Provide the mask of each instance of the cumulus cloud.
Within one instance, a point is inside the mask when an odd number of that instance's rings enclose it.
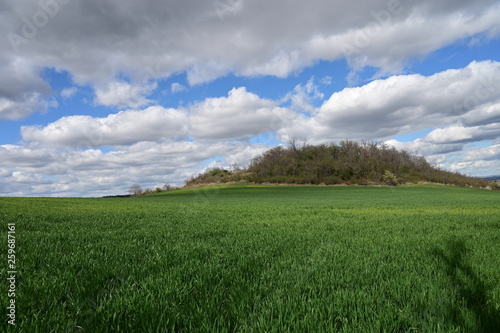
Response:
[[[324,94],[320,91],[318,85],[316,85],[314,77],[311,77],[305,85],[299,84],[294,88],[293,92],[289,93],[287,97],[291,102],[291,109],[298,112],[313,113],[315,109],[313,103],[317,100],[321,100],[324,98]]]
[[[209,98],[183,109],[167,109],[160,106],[152,106],[142,110],[128,110],[109,115],[103,119],[80,115],[64,117],[43,127],[39,126],[22,126],[21,131],[23,140],[27,142],[36,142],[50,145],[82,147],[92,147],[126,145],[132,144],[142,141],[155,141],[163,139],[178,140],[188,135],[192,138],[203,140],[229,140],[248,139],[257,135],[278,130],[297,117],[295,113],[287,109],[278,106],[279,102],[261,98],[243,87],[231,89],[227,97]]]
[[[106,106],[115,106],[119,108],[137,108],[148,104],[154,102],[144,97],[151,94],[153,90],[157,88],[157,83],[155,82],[137,85],[132,84],[120,81],[112,81],[102,88],[96,88],[95,93],[96,94],[95,103]]]
[[[498,162],[500,159],[500,144],[495,144],[487,147],[479,148],[475,149],[468,152],[467,153],[464,161],[469,162],[479,161]],[[498,169],[498,165],[497,163],[496,169]]]
[[[452,156],[446,156],[445,164],[448,168],[462,173],[469,174],[487,176],[500,175],[500,145],[498,142],[487,147],[475,147],[465,151],[457,157],[456,155]]]
[[[432,157],[440,154],[444,154],[460,152],[464,147],[465,145],[461,143],[443,143],[437,144],[420,138],[410,142],[401,142],[394,139],[388,140],[384,142],[388,145],[394,147],[399,150],[403,150],[419,155],[423,156]]]
[[[122,111],[115,114],[111,114],[104,118],[94,118],[90,116],[72,116],[64,117],[44,127],[34,126],[22,126],[21,131],[23,140],[30,142],[37,142],[51,145],[85,147],[95,147],[133,144],[139,141],[154,141],[164,138],[176,139],[187,134],[186,117],[183,112],[173,109],[166,109],[160,106],[151,106],[142,111],[132,110]]]
[[[488,61],[473,62],[464,68],[444,71],[427,77],[420,75],[399,75],[373,81],[361,87],[347,88],[333,94],[318,109],[314,116],[288,128],[288,135],[300,137],[302,132],[309,133],[310,138],[317,141],[350,138],[383,138],[387,139],[405,133],[414,132],[431,127],[441,127],[450,124],[461,124],[468,127],[490,124],[500,118],[500,63]]]
[[[491,135],[486,137],[496,139],[496,143],[484,145],[485,136],[483,132],[478,129],[467,129],[454,126],[433,131],[423,138],[416,139],[410,142],[400,142],[394,139],[385,141],[385,143],[400,150],[404,150],[424,156],[433,163],[443,168],[459,172],[464,174],[480,176],[490,176],[500,174],[500,145],[498,142],[499,135]]]
[[[277,130],[285,123],[292,120],[296,115],[285,108],[278,107],[275,101],[263,99],[242,87],[233,89],[228,93],[228,97],[213,98],[209,98],[193,106],[190,117],[190,136],[194,138],[201,139],[217,140],[224,139],[228,140],[241,139],[247,139],[260,134]]]
[[[434,143],[456,143],[471,142],[494,139],[500,137],[500,122],[487,125],[470,127],[458,126],[451,126],[444,128],[435,130],[429,133],[424,139],[425,140]]]

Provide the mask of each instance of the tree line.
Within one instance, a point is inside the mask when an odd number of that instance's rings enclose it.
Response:
[[[299,143],[293,139],[288,146],[277,146],[252,159],[247,169],[228,170],[217,168],[208,170],[201,174],[186,181],[186,186],[194,186],[204,184],[238,182],[262,183],[305,184],[323,184],[327,185],[340,184],[374,185],[381,184],[394,185],[424,182],[473,187],[486,187],[495,185],[483,179],[463,175],[457,172],[446,171],[432,165],[423,157],[405,151],[401,151],[380,142],[358,142],[346,140],[337,143],[311,145],[304,142]]]

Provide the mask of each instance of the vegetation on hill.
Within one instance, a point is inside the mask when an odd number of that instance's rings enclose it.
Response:
[[[483,179],[470,177],[454,172],[449,172],[433,166],[426,161],[424,157],[395,149],[384,144],[373,142],[366,142],[342,141],[338,144],[309,145],[305,143],[301,144],[292,141],[288,147],[277,146],[254,158],[247,169],[230,171],[218,168],[208,170],[201,174],[186,181],[186,186],[195,186],[204,184],[240,182],[257,183],[308,184],[323,184],[327,185],[340,184],[371,185],[385,184],[394,186],[399,184],[424,182],[437,183],[469,187],[486,187],[493,184]]]

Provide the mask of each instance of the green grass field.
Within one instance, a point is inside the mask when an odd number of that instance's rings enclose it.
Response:
[[[175,191],[135,198],[101,199],[0,198],[0,219],[2,226],[1,253],[7,253],[7,223],[15,223],[17,280],[16,295],[16,328],[7,325],[7,259],[1,264],[3,327],[22,332],[376,332],[500,332],[500,192],[440,186],[357,187],[227,186],[221,187]]]

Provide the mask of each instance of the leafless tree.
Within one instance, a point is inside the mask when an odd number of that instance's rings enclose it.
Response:
[[[133,196],[137,196],[141,194],[142,192],[142,187],[138,184],[133,184],[129,189],[129,194]]]

